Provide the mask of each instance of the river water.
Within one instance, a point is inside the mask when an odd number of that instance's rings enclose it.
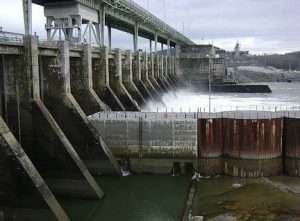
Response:
[[[122,220],[135,221],[177,221],[181,220],[182,215],[185,205],[187,196],[191,182],[190,177],[184,176],[130,176],[128,177],[97,177],[96,179],[103,190],[105,195],[102,200],[86,200],[64,199],[59,199],[67,213],[70,217],[72,221],[118,221]]]
[[[300,83],[274,83],[263,83],[268,85],[274,93],[266,94],[250,94],[246,93],[242,94],[232,93],[211,93],[211,111],[215,112],[231,110],[269,110],[269,109],[273,111],[278,110],[295,109],[293,108],[299,109],[300,105]],[[181,111],[186,112],[190,111],[195,112],[197,111],[208,112],[209,108],[209,96],[208,92],[197,93],[187,90],[182,90],[175,92],[171,92],[164,95],[162,99],[164,104],[157,102],[150,102],[143,107],[143,111],[157,111],[161,112],[168,111],[180,112]]]
[[[140,221],[176,221],[181,219],[191,181],[190,177],[184,176],[132,176],[128,177],[98,177],[97,181],[104,190],[105,196],[102,200],[89,200],[59,199],[72,221],[87,220],[117,221],[121,220]],[[300,194],[300,179],[289,178],[257,179],[243,179],[227,177],[220,177],[201,180],[198,184],[192,208],[192,215],[201,215],[208,219],[223,215],[228,216],[230,220],[277,220],[300,220],[300,197],[291,191],[296,189]],[[268,83],[273,92],[269,94],[241,94],[219,93],[212,94],[212,111],[220,111],[241,109],[276,110],[299,108],[300,104],[300,83]],[[181,90],[174,93],[167,93],[162,99],[165,105],[150,102],[144,107],[144,111],[167,111],[193,111],[208,111],[208,92],[196,93],[186,90]],[[231,186],[236,183],[242,184],[241,188],[236,189]],[[296,187],[290,188],[296,179]]]

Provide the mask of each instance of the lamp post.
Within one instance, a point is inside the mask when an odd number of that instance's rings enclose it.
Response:
[[[162,0],[164,5],[164,22],[166,22],[166,1],[164,0]]]
[[[211,54],[209,54],[205,56],[208,58],[208,80],[209,94],[209,98],[208,96],[209,102],[209,115],[211,112]]]
[[[208,78],[209,90],[209,115],[211,112],[211,66],[213,65],[212,60],[212,59],[214,55],[213,48],[213,44],[210,52],[207,56],[208,58],[208,76],[209,80]]]
[[[182,32],[184,36],[185,33],[185,24],[184,20],[177,20],[178,22],[182,22]]]
[[[176,29],[177,13],[175,11],[171,10],[170,13],[174,15],[174,23],[175,21],[174,28]]]

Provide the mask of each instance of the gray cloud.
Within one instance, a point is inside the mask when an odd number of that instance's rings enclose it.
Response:
[[[229,50],[233,48],[236,41],[239,40],[244,50],[249,50],[254,53],[263,52],[283,52],[300,50],[300,39],[299,41],[300,30],[297,25],[300,18],[299,10],[300,6],[299,0],[197,0],[166,0],[166,22],[182,32],[182,22],[178,20],[184,20],[185,24],[185,34],[192,38],[195,42],[200,43],[203,36],[205,43],[213,41],[219,46]],[[22,5],[21,0],[0,0],[0,25],[7,31],[23,32]],[[132,49],[132,37],[127,34],[121,33],[117,31],[113,31],[113,46],[125,49]],[[45,38],[43,11],[42,7],[34,6],[34,30],[43,38]],[[164,17],[163,0],[149,0],[150,11],[161,19]],[[145,40],[141,40],[140,47],[149,51],[149,43]],[[147,6],[147,0],[136,0],[136,2],[146,8]]]

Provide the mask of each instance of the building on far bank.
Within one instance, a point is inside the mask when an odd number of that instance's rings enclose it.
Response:
[[[211,80],[212,84],[218,84],[222,83],[226,72],[226,68],[225,59],[226,51],[210,44],[206,45],[189,45],[177,46],[176,49],[177,67],[178,73],[184,81],[188,84],[197,88],[203,86],[208,85],[209,79],[209,64],[210,62]]]
[[[226,52],[226,63],[228,67],[233,67],[235,68],[239,66],[250,65],[254,65],[254,62],[251,55],[250,55],[249,51],[242,51],[241,48],[241,44],[237,41],[233,51],[230,51]]]

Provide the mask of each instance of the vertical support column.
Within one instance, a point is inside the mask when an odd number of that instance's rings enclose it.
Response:
[[[156,59],[156,64],[157,70],[155,74],[157,80],[160,76],[161,70],[160,59],[160,55],[158,54],[157,53],[156,57],[155,61]]]
[[[106,87],[110,87],[109,80],[109,60],[108,62],[109,58],[108,47],[104,46],[103,49],[103,58],[104,62],[102,63],[104,63],[105,79],[105,83]]]
[[[150,68],[149,73],[150,79],[154,78],[154,55],[152,52],[150,55]]]
[[[70,79],[70,67],[69,50],[69,45],[67,41],[64,41],[60,42],[60,53],[61,71],[61,75],[64,76],[65,80],[65,82],[63,86],[63,89],[65,94],[69,94],[71,92]]]
[[[143,61],[143,65],[142,69],[143,67],[143,72],[144,74],[142,75],[142,79],[144,82],[145,84],[145,81],[148,81],[148,69],[149,71],[148,66],[148,57],[146,52],[143,52],[142,55]]]
[[[121,50],[119,49],[115,49],[115,60],[116,70],[117,82],[120,84],[122,84],[122,57]]]
[[[23,0],[23,7],[24,21],[25,35],[32,35],[32,0]]]
[[[89,38],[89,44],[92,44],[92,25],[93,25],[91,21],[89,21],[88,24]]]
[[[100,14],[101,12],[100,20],[101,18],[100,25],[101,41],[101,45],[104,46],[105,42],[105,24],[106,20],[105,15],[105,6],[102,6],[101,10]]]
[[[123,65],[122,76],[122,80],[124,85],[133,98],[133,99],[137,101],[139,105],[142,105],[146,103],[146,101],[142,94],[137,87],[133,82],[133,66],[132,68],[133,60],[132,52],[131,50],[127,50],[126,53],[126,59],[124,67]]]
[[[171,75],[174,75],[175,62],[175,58],[173,55],[171,58]]]
[[[99,24],[95,24],[96,29],[96,33],[98,40],[98,45],[101,46],[101,33],[100,24],[98,23]]]
[[[161,69],[160,73],[160,77],[163,77],[165,72],[164,61],[164,55],[161,55],[160,59]]]
[[[46,29],[47,35],[47,41],[51,41],[52,40],[51,37],[51,29],[46,28],[48,29]],[[53,22],[53,19],[52,18],[48,18],[47,16],[46,21],[47,28],[48,27],[50,27],[52,22]],[[81,42],[81,39],[80,40]]]
[[[91,45],[89,44],[84,44],[83,51],[84,52],[83,55],[83,72],[85,73],[84,76],[86,79],[85,81],[87,84],[88,89],[92,89],[92,56],[92,52]]]
[[[133,77],[135,78],[133,79],[137,82],[141,81],[141,52],[137,51],[136,54],[136,72]]]
[[[149,43],[149,48],[151,54],[152,52],[152,40],[150,38]]]
[[[155,55],[157,53],[157,49],[158,37],[157,33],[155,32],[154,38],[155,44]]]
[[[180,50],[180,45],[176,45],[175,48],[175,65],[174,74],[176,77],[179,69],[180,55],[181,48]]]
[[[161,51],[163,54],[163,43],[161,43]]]
[[[108,44],[109,52],[112,48],[112,38],[111,40],[112,37],[111,28],[112,27],[108,26]]]
[[[135,52],[139,50],[138,40],[139,30],[138,22],[136,22],[134,26],[134,34],[133,38],[134,50]]]
[[[171,53],[170,48],[170,39],[167,39],[167,55],[170,56],[170,51]]]
[[[31,74],[32,80],[32,99],[37,101],[40,97],[39,75],[39,70],[38,51],[38,41],[37,36],[32,36],[28,35],[24,37],[25,49],[25,57],[27,61],[26,62],[26,73],[30,76]]]
[[[132,82],[133,80],[132,72],[133,74],[132,65],[133,62],[132,61],[133,59],[132,52],[131,50],[127,50],[126,53],[126,59],[128,74],[125,75],[127,75],[125,79],[127,80],[125,81]]]

